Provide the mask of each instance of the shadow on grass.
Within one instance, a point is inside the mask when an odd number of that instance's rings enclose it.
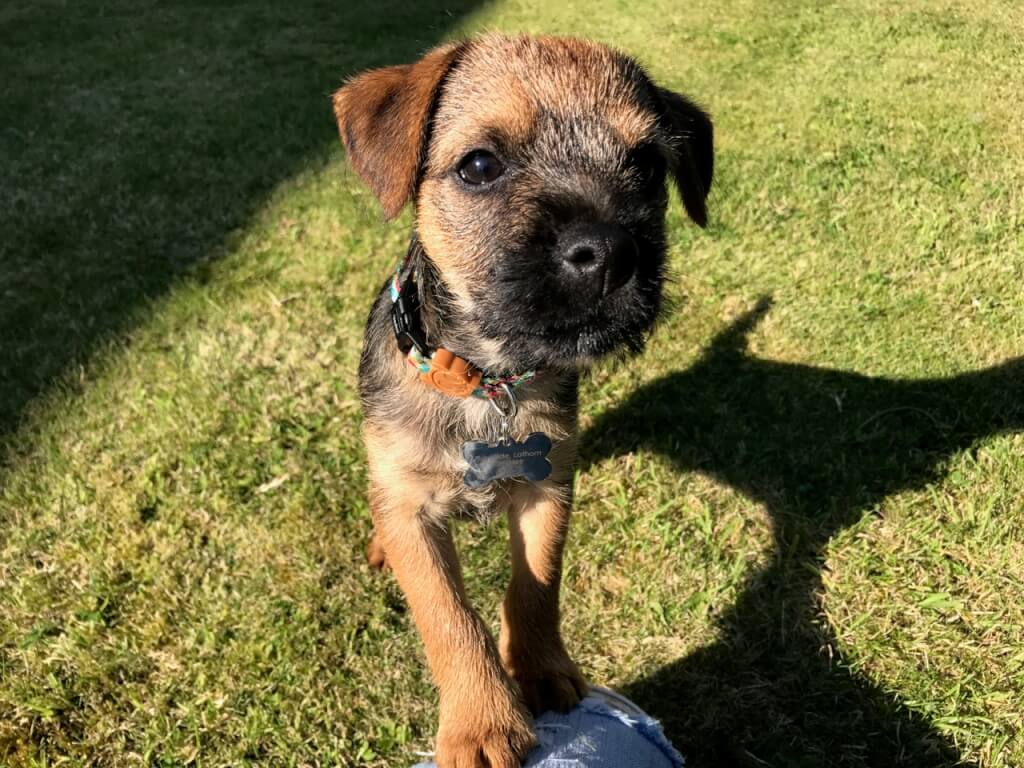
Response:
[[[960,757],[945,738],[883,690],[846,669],[842,658],[825,654],[837,646],[820,613],[824,550],[833,534],[858,521],[889,494],[940,480],[949,457],[991,434],[1024,429],[1024,358],[953,378],[898,381],[754,358],[746,351],[746,337],[771,304],[766,300],[720,334],[696,365],[642,387],[622,405],[598,419],[583,437],[584,463],[642,448],[669,457],[680,470],[706,472],[769,509],[776,548],[770,565],[748,576],[738,601],[720,616],[721,640],[630,684],[627,692],[664,722],[669,735],[695,766],[943,766],[957,764]]]
[[[79,4],[14,0],[0,14],[1,115],[0,254],[0,445],[13,434],[31,402],[88,357],[104,339],[117,337],[145,317],[148,302],[162,295],[182,274],[202,274],[203,264],[216,258],[233,231],[243,226],[276,185],[306,167],[324,163],[338,145],[328,94],[349,74],[365,67],[410,61],[439,40],[460,17],[482,4],[479,0],[317,0],[158,3],[132,0]]]

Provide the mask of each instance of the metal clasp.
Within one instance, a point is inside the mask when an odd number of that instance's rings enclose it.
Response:
[[[502,398],[498,396],[489,399],[490,404],[498,414],[500,418],[500,422],[498,444],[505,445],[511,441],[511,425],[518,412],[518,404],[514,392],[507,382],[501,382],[500,387],[508,401],[507,408],[503,408],[497,401]]]

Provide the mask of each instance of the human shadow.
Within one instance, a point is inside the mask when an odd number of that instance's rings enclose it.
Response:
[[[775,543],[768,565],[747,575],[738,600],[719,615],[720,640],[630,684],[627,692],[663,721],[668,734],[694,766],[944,766],[962,763],[951,742],[887,692],[847,668],[819,607],[825,551],[831,536],[859,520],[890,494],[941,480],[950,457],[990,435],[1024,429],[1024,356],[987,369],[947,378],[895,380],[756,358],[747,351],[747,336],[771,306],[766,299],[718,335],[695,365],[641,387],[620,405],[597,419],[582,438],[584,464],[635,450],[649,450],[670,458],[679,470],[702,472],[732,487],[769,510]]]
[[[0,91],[0,176],[0,447],[14,433],[29,404],[104,342],[121,334],[146,317],[147,307],[185,273],[204,278],[204,270],[280,182],[311,166],[323,165],[339,145],[328,95],[346,76],[366,67],[408,62],[439,41],[460,17],[483,5],[482,0],[292,0],[288,2],[140,3],[130,0],[74,4],[15,0],[2,19],[4,87]]]

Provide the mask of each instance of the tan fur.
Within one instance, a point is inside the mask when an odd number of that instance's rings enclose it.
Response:
[[[366,72],[350,81],[333,95],[333,105],[341,136],[355,169],[382,202],[387,219],[396,216],[413,194],[430,105],[439,84],[461,48],[453,44],[433,50],[413,65],[390,67]]]
[[[439,130],[428,157],[428,173],[442,173],[460,157],[466,146],[471,146],[490,129],[505,130],[514,142],[522,143],[529,137],[537,112],[542,109],[557,114],[598,114],[628,144],[637,144],[650,134],[654,126],[653,114],[638,105],[634,94],[626,91],[614,76],[595,77],[594,73],[606,73],[624,56],[611,49],[580,39],[549,37],[505,37],[493,35],[481,38],[466,51],[459,64],[460,77],[446,86],[447,108],[440,111],[436,117]]]
[[[408,488],[390,491],[382,502],[379,486],[374,492],[374,520],[376,533],[407,599],[415,622],[422,637],[435,682],[442,691],[438,758],[444,766],[480,766],[479,752],[488,756],[490,765],[515,766],[535,741],[516,689],[499,663],[494,644],[481,619],[468,604],[455,549],[447,526],[444,506],[430,489],[414,481]]]
[[[436,760],[440,768],[516,767],[534,742],[527,712],[571,708],[586,689],[582,676],[566,652],[558,630],[559,572],[571,501],[560,489],[571,479],[575,457],[575,426],[551,408],[547,399],[523,398],[516,424],[517,434],[542,431],[559,441],[551,454],[553,481],[539,490],[522,481],[505,481],[474,492],[460,479],[466,467],[436,425],[397,423],[367,425],[364,430],[371,476],[370,500],[375,532],[367,554],[372,566],[390,568],[406,596],[442,698]],[[512,527],[513,577],[502,612],[502,654],[498,653],[486,627],[467,600],[448,523],[454,513],[483,509],[508,514]],[[424,413],[424,421],[435,411],[430,400],[439,396],[414,378],[397,384],[397,396],[423,406],[405,411]],[[493,411],[487,402],[470,399],[458,402],[466,422],[482,436],[495,427]]]
[[[542,375],[524,392],[515,426],[519,435],[541,430],[554,440],[552,480],[538,489],[525,482],[505,481],[480,490],[469,490],[460,479],[466,468],[458,449],[465,435],[488,436],[497,426],[490,404],[472,398],[459,402],[450,418],[460,422],[458,430],[437,412],[436,393],[426,389],[395,349],[388,362],[394,384],[394,421],[368,421],[365,428],[375,534],[367,552],[372,565],[391,568],[407,598],[442,699],[436,760],[441,768],[515,767],[533,743],[527,708],[537,713],[547,708],[569,709],[585,691],[584,680],[565,650],[558,629],[559,572],[570,511],[570,485],[575,457],[575,422],[552,405],[553,378]],[[430,166],[447,168],[486,131],[498,131],[508,142],[527,142],[539,106],[601,110],[623,137],[635,142],[652,119],[609,94],[581,92],[590,68],[607,66],[605,52],[554,42],[550,52],[524,38],[506,44],[529,49],[530,57],[555,56],[545,78],[536,78],[525,87],[499,48],[471,47],[460,64],[460,75],[437,117],[431,155],[417,198],[417,231],[449,284],[456,301],[466,301],[486,264],[458,242],[452,218],[441,203],[443,182],[431,177]],[[447,522],[455,512],[508,512],[514,573],[502,610],[501,654],[467,599]],[[338,92],[335,107],[360,134],[355,145],[369,140],[370,127],[350,106],[358,100],[380,101],[374,90],[389,92],[407,70],[364,74]],[[376,189],[390,217],[406,193],[404,170],[394,186]],[[452,49],[432,55],[422,82],[435,77]],[[425,103],[423,92],[413,100]]]
[[[548,707],[563,710],[570,708],[585,694],[585,684],[579,670],[566,652],[559,633],[559,593],[561,560],[569,523],[571,501],[563,486],[547,483],[536,487],[527,486],[517,490],[510,505],[509,520],[513,573],[502,609],[502,625],[499,646],[504,667],[518,684],[528,707],[536,713]]]
[[[494,35],[483,37],[466,49],[459,62],[459,77],[446,85],[445,101],[435,117],[435,135],[427,157],[427,167],[417,200],[418,230],[426,251],[437,260],[463,309],[470,310],[473,289],[482,283],[486,260],[469,247],[459,228],[463,212],[446,209],[446,174],[470,146],[486,146],[486,137],[497,131],[513,144],[525,144],[535,127],[537,113],[542,110],[557,116],[597,115],[627,148],[654,137],[656,114],[639,106],[633,93],[623,88],[620,80],[603,74],[625,57],[613,50],[581,39],[551,37],[506,37]],[[504,221],[503,231],[513,233],[520,222]],[[566,185],[578,187],[588,180],[567,178]],[[530,209],[523,209],[521,224],[529,222]],[[604,148],[600,136],[593,140]]]
[[[528,715],[550,708],[569,710],[585,693],[585,683],[560,637],[558,596],[563,552],[569,524],[576,445],[576,374],[573,362],[543,370],[519,391],[514,437],[542,431],[553,440],[551,476],[541,484],[505,479],[474,490],[462,482],[467,466],[460,449],[466,440],[495,439],[499,418],[487,400],[450,397],[426,387],[398,349],[390,329],[390,303],[382,295],[371,314],[360,369],[374,534],[366,555],[374,567],[390,566],[408,601],[441,696],[436,760],[439,768],[516,768],[534,741]],[[585,202],[587,214],[600,221],[615,219],[613,191],[629,181],[628,154],[641,144],[653,144],[679,155],[681,138],[666,134],[638,66],[619,52],[579,39],[490,36],[433,50],[413,65],[376,70],[354,77],[333,96],[339,129],[354,168],[379,198],[389,219],[412,199],[416,208],[416,236],[446,292],[431,309],[446,322],[435,346],[472,351],[465,358],[488,372],[515,368],[502,344],[478,331],[471,319],[482,292],[495,291],[494,263],[505,258],[500,243],[529,244],[530,226],[547,212],[545,194]],[[508,514],[513,573],[503,605],[500,640],[497,645],[467,599],[449,525],[454,516]],[[518,150],[517,177],[504,207],[459,185],[458,164],[472,150]],[[684,120],[688,101],[676,102]],[[673,163],[696,162],[688,156]]]

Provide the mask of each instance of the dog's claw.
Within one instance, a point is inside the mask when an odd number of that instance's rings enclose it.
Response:
[[[517,677],[517,681],[522,692],[525,704],[535,716],[547,711],[565,713],[571,710],[587,694],[587,684],[573,665],[573,670],[553,670],[543,673]]]
[[[506,657],[505,662],[506,669],[516,682],[521,692],[523,701],[532,714],[537,716],[546,711],[568,712],[587,694],[588,684],[573,661],[559,643],[558,649],[552,649],[539,660],[535,659],[531,662],[516,662],[514,657]]]
[[[436,763],[438,768],[520,768],[527,753],[536,743],[536,739],[523,714],[518,712],[486,729],[472,727],[473,719],[463,719],[458,727],[442,727],[438,735]]]

